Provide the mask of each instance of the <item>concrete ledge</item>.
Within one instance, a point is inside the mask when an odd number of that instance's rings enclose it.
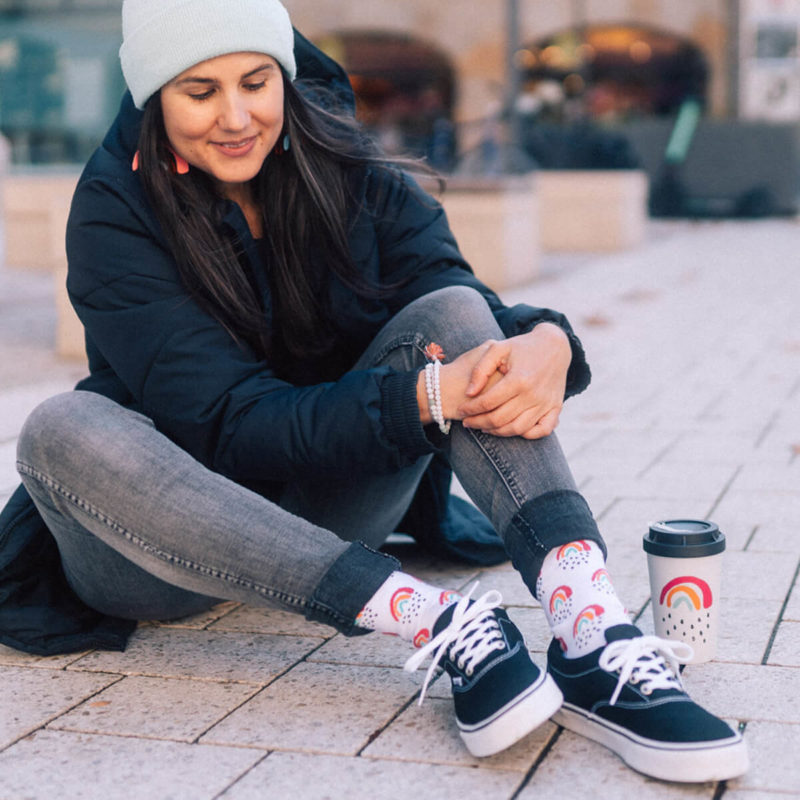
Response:
[[[5,176],[2,183],[2,213],[4,218],[5,240],[5,263],[10,267],[53,270],[63,258],[65,231],[69,205],[79,177],[79,171],[40,174],[35,172],[11,173]]]
[[[537,173],[537,188],[539,196],[539,214],[542,249],[546,251],[614,251],[628,249],[639,245],[644,241],[648,216],[648,178],[643,170],[542,170]]]
[[[512,177],[477,179],[451,178],[447,179],[445,191],[438,197],[443,206],[460,249],[480,280],[496,290],[529,283],[538,276],[540,248],[537,220],[538,206],[535,182],[529,178]]]

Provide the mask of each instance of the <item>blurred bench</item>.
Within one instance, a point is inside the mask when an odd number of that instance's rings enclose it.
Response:
[[[645,172],[638,170],[558,170],[542,169],[535,174],[539,201],[539,220],[542,249],[546,251],[616,251],[636,247],[644,241],[648,217],[648,179]]]

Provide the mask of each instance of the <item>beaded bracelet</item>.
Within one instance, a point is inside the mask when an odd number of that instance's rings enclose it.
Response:
[[[431,363],[426,364],[425,369],[425,381],[430,413],[433,419],[437,424],[441,432],[446,435],[450,433],[451,422],[444,419],[441,401],[440,372],[441,365],[437,358]]]

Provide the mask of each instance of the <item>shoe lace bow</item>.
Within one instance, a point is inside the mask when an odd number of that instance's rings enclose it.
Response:
[[[423,702],[430,681],[439,663],[445,654],[470,676],[476,666],[492,652],[505,648],[505,640],[495,616],[491,611],[502,603],[502,595],[493,589],[471,603],[470,598],[478,584],[476,582],[465,595],[456,603],[450,623],[432,639],[405,662],[404,670],[414,672],[428,656],[432,654],[432,660],[425,677],[419,700],[420,706]]]
[[[618,672],[619,676],[615,690],[609,703],[613,706],[626,683],[641,684],[641,691],[648,696],[655,689],[683,689],[679,668],[680,664],[689,662],[693,654],[691,646],[682,642],[665,640],[655,636],[643,636],[630,639],[614,641],[608,644],[599,657],[599,666],[607,672]]]

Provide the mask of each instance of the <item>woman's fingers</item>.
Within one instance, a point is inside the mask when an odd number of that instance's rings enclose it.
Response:
[[[462,423],[465,427],[480,430],[491,435],[507,437],[516,436],[521,436],[525,438],[540,438],[553,432],[558,423],[561,409],[560,405],[551,408],[543,413],[542,408],[523,408],[520,403],[511,403],[506,404],[490,414],[476,416],[464,419]]]
[[[469,397],[474,397],[482,392],[486,386],[488,380],[493,374],[502,369],[510,351],[510,347],[507,340],[501,341],[490,340],[484,345],[486,349],[472,369],[469,382],[465,393]]]

